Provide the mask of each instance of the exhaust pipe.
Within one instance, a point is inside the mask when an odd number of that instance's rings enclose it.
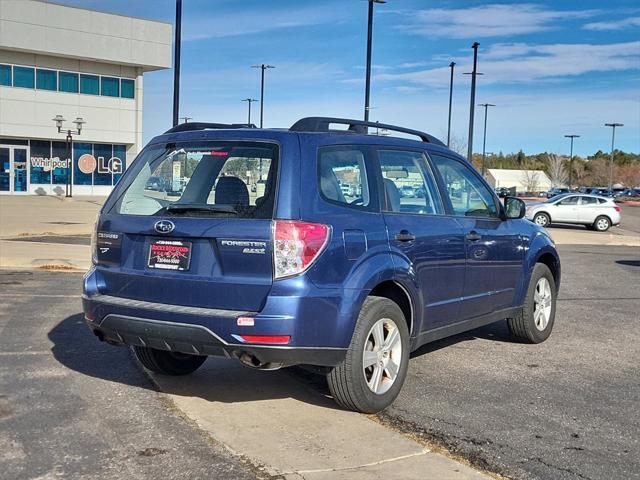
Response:
[[[265,363],[260,360],[256,355],[246,352],[242,352],[238,357],[239,361],[244,365],[251,368],[268,371],[277,370],[283,367],[285,365],[281,363],[273,363],[269,362]]]

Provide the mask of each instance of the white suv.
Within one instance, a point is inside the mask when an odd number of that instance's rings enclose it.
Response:
[[[526,209],[526,218],[541,226],[546,227],[553,223],[583,224],[592,229],[603,232],[608,230],[613,225],[618,225],[621,220],[621,208],[611,199],[593,195],[577,194],[563,194],[551,198],[541,203],[529,204]]]

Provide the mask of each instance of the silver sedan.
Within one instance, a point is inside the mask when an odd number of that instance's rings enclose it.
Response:
[[[597,231],[605,232],[613,225],[618,225],[621,220],[621,209],[612,199],[594,195],[578,194],[563,194],[551,198],[544,202],[529,204],[526,209],[526,218],[541,226],[546,227],[553,223],[581,224]]]

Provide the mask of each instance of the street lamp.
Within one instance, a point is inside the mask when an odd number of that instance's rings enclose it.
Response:
[[[66,134],[67,160],[67,169],[66,182],[65,197],[72,198],[72,184],[71,179],[72,175],[71,171],[72,163],[72,156],[71,154],[73,137],[72,139],[72,129],[67,129]],[[64,129],[63,124],[66,120],[63,116],[58,114],[52,119],[55,123],[58,133],[63,133]],[[84,124],[87,123],[80,117],[78,117],[71,122],[75,124],[75,134],[80,135]]]
[[[473,68],[472,72],[464,73],[472,75],[471,87],[470,110],[469,126],[468,145],[468,160],[472,162],[473,140],[474,122],[475,104],[476,82],[476,75],[482,75],[482,73],[477,72],[477,59],[479,42],[475,42],[472,44],[473,54]]]
[[[580,135],[572,134],[567,134],[569,135],[564,135],[565,138],[570,138],[570,151],[569,172],[569,189],[571,189],[572,183],[572,169],[573,155],[573,151],[574,139],[580,137]]]
[[[194,118],[192,117],[184,116],[186,117],[180,117],[181,120],[183,120],[183,123],[187,123]]]
[[[368,22],[367,39],[366,66],[365,89],[364,121],[369,121],[369,110],[370,96],[371,76],[372,36],[374,3],[382,4],[386,3],[386,0],[368,0]]]
[[[264,88],[265,70],[275,68],[275,66],[264,64],[257,65],[252,65],[251,68],[261,68],[261,88],[260,111],[260,128],[263,128],[263,122],[264,100]]]
[[[251,125],[251,103],[258,101],[256,99],[248,98],[247,98],[242,100],[243,102],[247,102],[248,104],[248,118],[247,125]]]
[[[481,167],[481,173],[484,177],[485,173],[485,169],[486,147],[486,143],[487,123],[488,107],[493,107],[497,105],[488,103],[487,103],[477,105],[485,108],[484,123],[483,146],[482,160]]]
[[[448,120],[447,143],[447,147],[450,147],[451,120],[452,116],[452,94],[453,90],[454,70],[456,63],[452,61],[449,66],[451,70],[450,77],[449,105]]]
[[[604,126],[612,127],[612,138],[611,155],[610,164],[609,187],[610,195],[613,189],[613,175],[614,155],[615,133],[616,127],[623,127],[624,125],[620,123],[605,123]]]

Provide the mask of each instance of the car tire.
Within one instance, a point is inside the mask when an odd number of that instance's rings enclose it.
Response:
[[[600,216],[595,219],[595,220],[593,224],[593,229],[599,232],[604,232],[608,230],[611,226],[611,221],[608,217],[604,216]]]
[[[551,222],[551,220],[548,214],[541,212],[536,214],[535,214],[533,218],[533,222],[537,225],[544,227],[548,227]]]
[[[192,373],[196,370],[203,364],[207,357],[155,349],[147,347],[134,346],[133,349],[135,355],[139,362],[147,369],[155,373],[176,376],[186,375]]]
[[[507,319],[508,328],[513,336],[518,340],[529,343],[541,343],[549,337],[553,328],[555,318],[557,290],[554,278],[549,268],[541,263],[537,263],[534,267],[526,294],[525,301],[521,313],[516,317]]]
[[[381,411],[392,403],[399,393],[406,377],[410,353],[409,332],[404,314],[397,304],[387,298],[370,296],[365,301],[359,314],[352,338],[343,362],[331,370],[327,376],[328,385],[335,401],[343,408],[364,413],[375,413]],[[371,365],[365,367],[365,357],[367,362],[372,361]]]

